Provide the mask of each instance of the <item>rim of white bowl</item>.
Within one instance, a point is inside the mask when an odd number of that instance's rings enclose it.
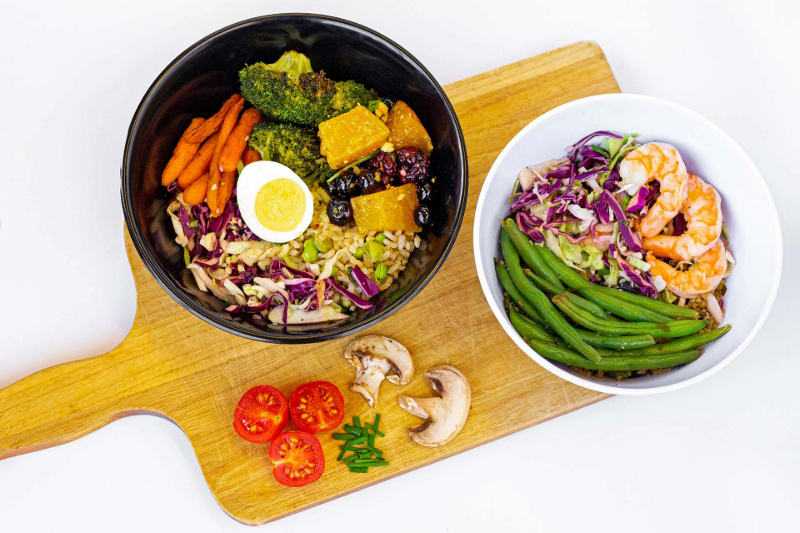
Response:
[[[497,283],[496,279],[488,280],[481,267],[478,250],[481,250],[480,231],[473,230],[473,254],[483,295],[501,326],[518,347],[544,369],[567,381],[584,388],[608,394],[638,396],[655,394],[678,390],[708,378],[726,366],[750,344],[764,324],[774,304],[780,283],[783,263],[783,243],[782,232],[776,206],[769,188],[760,171],[744,149],[726,132],[709,119],[690,108],[653,96],[628,93],[615,93],[587,97],[563,104],[539,116],[517,133],[496,158],[483,184],[477,204],[473,228],[481,228],[483,208],[486,198],[486,192],[496,175],[500,163],[527,132],[550,120],[555,116],[571,108],[599,101],[620,99],[646,101],[671,108],[677,111],[690,114],[705,123],[725,140],[741,155],[769,199],[771,216],[778,243],[774,260],[774,281],[755,325],[741,344],[717,364],[701,373],[680,382],[667,385],[644,388],[627,388],[603,384],[578,377],[566,371],[539,354],[523,341],[511,324],[504,310],[496,304],[490,293],[489,283]]]

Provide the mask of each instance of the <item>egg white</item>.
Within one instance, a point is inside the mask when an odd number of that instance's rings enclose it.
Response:
[[[258,161],[245,166],[238,179],[237,186],[237,197],[240,213],[245,223],[257,236],[266,241],[274,243],[284,243],[297,238],[307,229],[311,222],[313,215],[313,200],[311,192],[308,187],[290,168],[276,162],[268,161]],[[298,184],[303,192],[305,199],[305,212],[299,224],[291,230],[283,232],[271,230],[262,225],[258,218],[255,208],[257,194],[265,184],[280,178],[286,178]]]

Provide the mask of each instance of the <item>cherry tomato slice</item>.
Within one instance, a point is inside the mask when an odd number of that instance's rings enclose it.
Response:
[[[276,388],[266,385],[260,385],[249,390],[242,396],[235,409],[233,425],[238,435],[249,442],[258,443],[265,443],[274,439],[285,427],[288,421],[288,405],[286,397]]]
[[[325,459],[320,441],[313,435],[300,431],[291,431],[280,434],[270,445],[268,454],[273,463],[273,475],[278,482],[286,486],[299,487],[313,482],[320,478],[325,469]]]
[[[334,429],[342,423],[344,416],[344,399],[339,389],[332,383],[325,381],[317,381],[304,384],[294,389],[290,396],[289,405],[291,419],[300,430],[313,434]]]

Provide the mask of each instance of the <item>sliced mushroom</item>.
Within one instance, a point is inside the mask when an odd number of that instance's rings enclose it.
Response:
[[[376,335],[367,335],[354,340],[347,346],[344,356],[356,369],[356,377],[350,389],[363,395],[371,407],[376,407],[378,403],[378,394],[380,385],[385,378],[393,384],[406,385],[414,375],[414,365],[409,352],[402,344],[390,338]]]
[[[463,427],[467,419],[471,404],[471,388],[465,376],[457,368],[450,366],[437,366],[424,374],[431,386],[440,396],[427,398],[411,397],[403,394],[398,397],[398,405],[405,411],[415,416],[425,419],[423,424],[410,428],[408,432],[411,440],[421,445],[432,447],[444,445],[455,437]]]

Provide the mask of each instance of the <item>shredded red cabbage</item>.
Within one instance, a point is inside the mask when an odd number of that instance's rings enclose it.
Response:
[[[354,266],[352,270],[352,276],[356,283],[361,289],[363,293],[368,299],[380,292],[379,285],[368,277],[358,266]]]
[[[340,286],[331,278],[326,278],[325,281],[326,285],[332,289],[340,293],[344,297],[351,301],[353,304],[362,309],[370,309],[374,305],[351,292],[345,289]]]
[[[680,235],[684,233],[686,227],[686,223],[684,215],[680,212],[674,219],[673,235]]]
[[[521,231],[527,235],[533,242],[540,243],[544,242],[544,236],[538,226],[540,226],[545,223],[526,211],[518,211],[516,218],[516,222]]]
[[[642,250],[641,241],[637,234],[629,228],[625,213],[620,205],[614,197],[608,191],[604,191],[601,196],[614,214],[619,223],[620,234],[630,250],[634,252],[639,252]]]
[[[656,299],[657,299],[657,291],[654,286],[645,279],[639,272],[634,269],[624,260],[619,252],[615,250],[614,253],[614,257],[630,280],[636,285],[637,285],[643,295]]]
[[[181,205],[177,213],[177,215],[182,226],[187,239],[191,239],[195,234],[195,229],[190,226],[191,219],[188,213],[185,208]]]
[[[578,142],[573,145],[567,147],[566,151],[571,161],[574,162],[578,155],[579,150],[590,140],[596,137],[610,137],[618,139],[622,139],[623,137],[614,133],[606,131],[596,131],[579,140]]]

